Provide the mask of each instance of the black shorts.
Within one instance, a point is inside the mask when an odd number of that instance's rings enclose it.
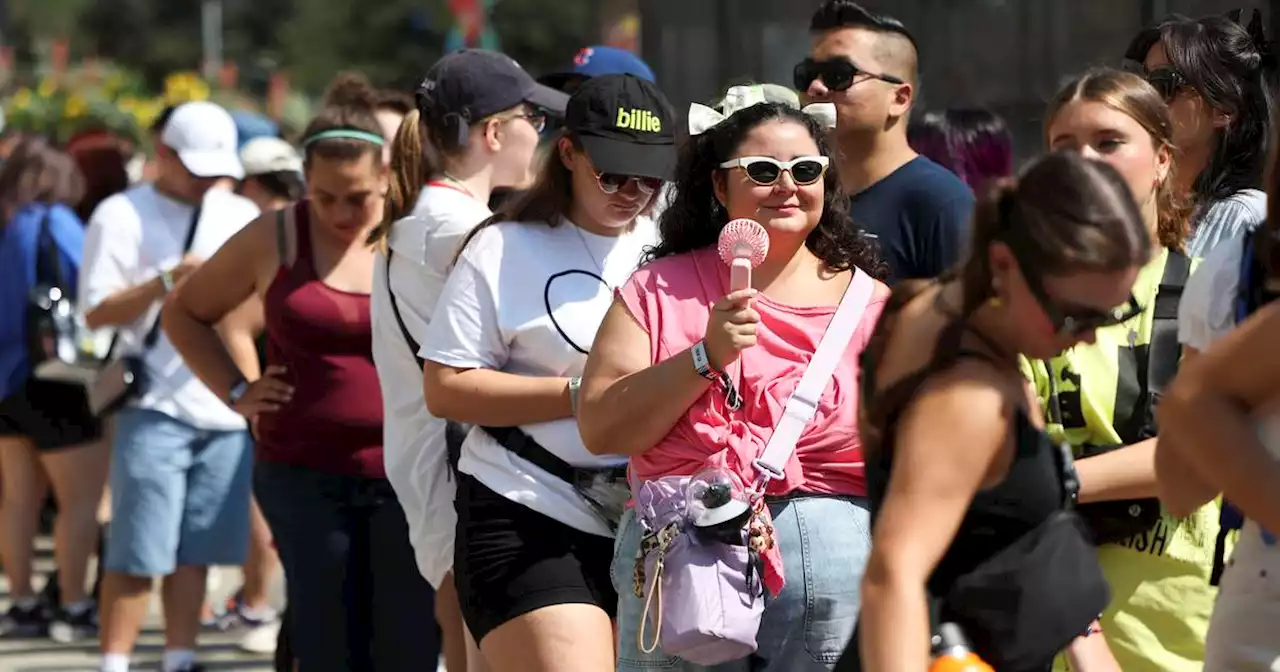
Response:
[[[81,385],[31,379],[22,388],[0,402],[0,437],[22,436],[32,441],[38,450],[53,450],[75,446],[98,439],[101,434],[101,422],[89,411],[87,390]]]
[[[507,621],[540,608],[560,604],[590,604],[598,606],[612,618],[616,615],[618,597],[612,586],[610,575],[614,544],[613,539],[580,531],[514,502],[491,490],[469,475],[459,473],[455,504],[458,514],[454,561],[454,574],[464,620],[477,642]]]

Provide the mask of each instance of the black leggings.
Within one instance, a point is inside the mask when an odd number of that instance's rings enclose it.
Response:
[[[300,672],[416,672],[435,669],[440,653],[440,635],[434,616],[434,593],[418,571],[409,541],[406,518],[387,480],[329,474],[301,467],[259,462],[255,472],[255,494],[274,535],[286,578],[288,611],[285,623]]]

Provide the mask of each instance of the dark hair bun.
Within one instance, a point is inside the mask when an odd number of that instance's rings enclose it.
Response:
[[[323,105],[327,107],[361,108],[372,111],[377,108],[379,101],[378,93],[372,86],[364,75],[354,72],[344,72],[338,74],[329,84],[324,96]]]

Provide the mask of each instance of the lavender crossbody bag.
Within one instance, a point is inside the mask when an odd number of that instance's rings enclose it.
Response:
[[[709,487],[697,477],[673,476],[641,482],[636,490],[636,516],[644,531],[634,569],[633,591],[645,604],[637,637],[640,650],[650,654],[657,649],[695,664],[707,666],[744,658],[755,652],[765,598],[762,552],[773,545],[772,527],[762,497],[769,480],[781,479],[801,433],[814,417],[823,393],[848,346],[874,290],[875,282],[860,269],[855,275],[762,454],[753,462],[759,478],[745,491],[748,502],[734,510],[729,504],[725,518],[709,528],[689,513],[716,485]]]

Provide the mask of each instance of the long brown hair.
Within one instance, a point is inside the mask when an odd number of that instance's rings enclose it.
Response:
[[[0,170],[0,228],[4,227],[12,216],[24,207],[33,203],[40,203],[48,205],[59,204],[74,207],[83,197],[85,190],[85,181],[83,175],[72,157],[63,151],[54,147],[42,137],[33,135],[25,138],[16,146]]]
[[[1051,124],[1063,107],[1072,102],[1081,101],[1100,103],[1133,119],[1147,132],[1156,150],[1166,150],[1176,157],[1173,123],[1167,105],[1158,92],[1142,78],[1135,74],[1110,68],[1098,68],[1087,71],[1062,87],[1050,103],[1045,115],[1044,130],[1046,137]],[[1157,219],[1157,238],[1162,246],[1183,252],[1189,235],[1193,204],[1177,192],[1174,176],[1178,162],[1174,161],[1169,173],[1156,189]]]
[[[988,250],[993,242],[1016,240],[1022,265],[1043,277],[1081,271],[1116,271],[1147,263],[1151,256],[1151,239],[1129,186],[1115,169],[1101,161],[1086,158],[1074,152],[1057,151],[1041,156],[1028,165],[1019,177],[998,181],[976,204],[969,257],[951,275],[960,277],[964,288],[963,314],[969,314],[994,295]]]

